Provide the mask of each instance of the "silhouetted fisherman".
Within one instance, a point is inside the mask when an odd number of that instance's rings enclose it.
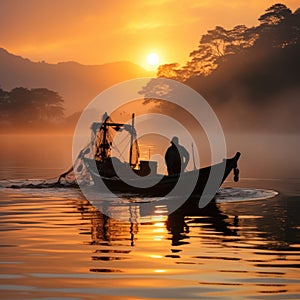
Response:
[[[171,145],[167,150],[165,156],[165,161],[167,166],[168,174],[169,175],[178,174],[184,171],[189,161],[189,154],[188,152],[183,146],[179,145],[179,140],[177,136],[173,137],[171,141]]]

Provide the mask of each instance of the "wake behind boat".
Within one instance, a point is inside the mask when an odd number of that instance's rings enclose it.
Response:
[[[163,197],[171,195],[178,197],[186,196],[186,192],[185,188],[190,186],[193,181],[192,187],[188,193],[190,199],[203,197],[213,199],[220,186],[224,182],[231,172],[234,172],[234,179],[238,182],[238,175],[239,171],[237,165],[240,155],[238,151],[233,158],[225,159],[219,163],[199,169],[194,170],[171,175],[157,174],[157,162],[144,160],[139,160],[139,151],[135,126],[134,113],[130,124],[113,122],[109,116],[105,115],[102,122],[96,122],[91,125],[92,135],[91,141],[87,147],[80,152],[77,162],[74,168],[60,176],[59,183],[72,172],[75,172],[77,181],[86,181],[87,176],[89,179],[89,185],[99,190],[103,191],[102,187],[117,195],[123,195],[145,197]],[[130,139],[130,145],[128,153],[129,162],[122,162],[112,154],[114,146],[114,134],[125,130],[129,135]],[[214,189],[207,190],[206,187],[209,181],[213,181]],[[212,174],[217,174],[222,172],[220,178],[211,178]]]

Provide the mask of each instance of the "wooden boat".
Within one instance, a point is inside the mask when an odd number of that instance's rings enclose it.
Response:
[[[193,198],[198,199],[205,193],[209,193],[205,196],[212,199],[219,188],[231,172],[234,172],[234,180],[238,181],[238,172],[237,163],[241,154],[238,152],[232,157],[214,165],[199,169],[169,176],[167,175],[158,174],[150,171],[156,168],[155,162],[147,161],[143,161],[138,165],[137,160],[133,160],[133,145],[135,141],[134,114],[132,117],[132,124],[129,126],[125,124],[117,123],[112,122],[108,116],[104,118],[102,123],[94,123],[92,126],[96,137],[94,142],[93,157],[88,157],[82,154],[82,159],[87,170],[93,181],[95,187],[99,187],[103,186],[115,194],[122,195],[129,195],[143,197],[164,197],[168,195],[179,197],[186,197],[187,192],[184,188],[174,189],[179,184],[183,187],[189,186],[190,182],[195,182],[188,194],[189,199]],[[111,156],[111,150],[112,142],[108,140],[108,132],[111,128],[117,131],[125,126],[131,134],[131,144],[129,156],[129,163],[122,163],[117,159]],[[121,169],[127,170],[126,181],[120,178],[114,168],[117,165]],[[210,173],[215,174],[222,171],[221,178],[211,178]],[[207,191],[206,188],[209,180],[213,187]]]

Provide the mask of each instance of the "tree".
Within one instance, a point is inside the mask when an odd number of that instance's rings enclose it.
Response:
[[[298,9],[293,15],[291,10],[283,4],[275,4],[268,8],[264,14],[259,17],[260,25],[256,27],[248,28],[244,25],[237,25],[231,29],[227,30],[220,26],[217,26],[202,36],[199,43],[198,48],[190,53],[190,60],[182,67],[175,63],[160,66],[158,70],[158,77],[165,77],[184,82],[192,78],[202,77],[206,77],[213,73],[222,65],[228,61],[241,58],[247,56],[250,52],[258,50],[256,54],[267,48],[283,48],[289,45],[296,44],[300,38],[300,14]]]
[[[201,74],[208,75],[230,56],[239,53],[245,49],[251,47],[257,37],[255,33],[252,29],[248,29],[245,25],[236,25],[233,29],[227,30],[222,27],[218,26],[213,30],[208,30],[208,33],[202,36],[200,43],[196,51],[191,52],[190,56],[192,59],[189,66],[192,66],[192,70],[193,74],[198,72]]]
[[[0,89],[0,107],[2,123],[8,123],[18,125],[20,126],[32,124],[41,124],[49,122],[55,122],[62,119],[64,115],[63,100],[59,94],[45,88],[28,89],[23,87],[13,88],[9,93]]]
[[[256,47],[265,48],[265,47],[280,48],[284,48],[290,45],[294,45],[298,43],[300,38],[300,15],[297,11],[293,14],[285,5],[281,4],[275,4],[266,10],[266,13],[262,15],[259,19],[261,21],[261,25],[256,28],[256,30],[259,36],[255,44]]]
[[[266,9],[266,13],[259,17],[259,21],[261,22],[261,25],[276,25],[288,17],[292,14],[291,10],[284,5],[279,3],[280,4],[275,4],[270,7],[271,8]]]
[[[190,77],[205,75],[205,76],[210,74],[212,70],[216,68],[217,66],[216,62],[217,58],[214,54],[211,46],[207,44],[201,44],[201,41],[199,46],[197,50],[191,52],[190,55],[191,59],[187,64],[188,69],[190,74],[193,75]]]
[[[33,122],[31,118],[33,114],[34,116],[33,108],[30,102],[31,99],[30,94],[30,90],[26,88],[20,87],[16,88],[15,88],[8,93],[7,104],[7,112],[9,119],[13,124],[17,124],[19,123],[21,125],[25,123],[26,124]]]
[[[168,64],[160,66],[157,73],[158,77],[165,77],[181,81],[185,81],[192,77],[207,76],[231,55],[236,54],[252,46],[257,37],[257,33],[252,28],[248,29],[245,25],[236,25],[233,29],[227,30],[220,26],[216,26],[214,30],[208,30],[207,34],[202,36],[199,43],[198,48],[190,53],[190,59],[185,66],[181,67],[176,63]]]
[[[179,68],[179,64],[177,63],[169,63],[171,64],[167,64],[161,65],[158,67],[157,76],[160,77],[170,78],[171,79],[178,80],[179,74],[178,74],[180,70]]]
[[[45,88],[37,88],[31,90],[31,104],[37,114],[39,120],[43,121],[49,121],[54,120],[56,121],[62,119],[64,115],[64,108],[62,107],[63,101],[62,97],[58,93],[54,91],[49,90]]]
[[[0,122],[3,123],[7,123],[8,121],[9,116],[8,113],[8,104],[9,106],[8,97],[8,92],[5,91],[0,88]]]
[[[226,55],[238,54],[239,53],[246,49],[250,48],[258,37],[257,33],[252,29],[254,28],[248,28],[244,25],[237,25],[232,29],[227,31],[227,38]]]

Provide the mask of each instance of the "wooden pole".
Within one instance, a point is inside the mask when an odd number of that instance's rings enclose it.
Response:
[[[103,163],[104,161],[107,157],[106,152],[107,148],[106,148],[107,143],[106,139],[107,133],[107,129],[106,122],[108,118],[107,117],[102,125],[103,129],[103,138],[102,145],[99,146],[102,146],[101,153],[101,159]]]
[[[131,167],[132,165],[132,150],[134,138],[134,121],[135,115],[133,112],[132,117],[131,132],[130,150],[129,155],[129,163]]]

